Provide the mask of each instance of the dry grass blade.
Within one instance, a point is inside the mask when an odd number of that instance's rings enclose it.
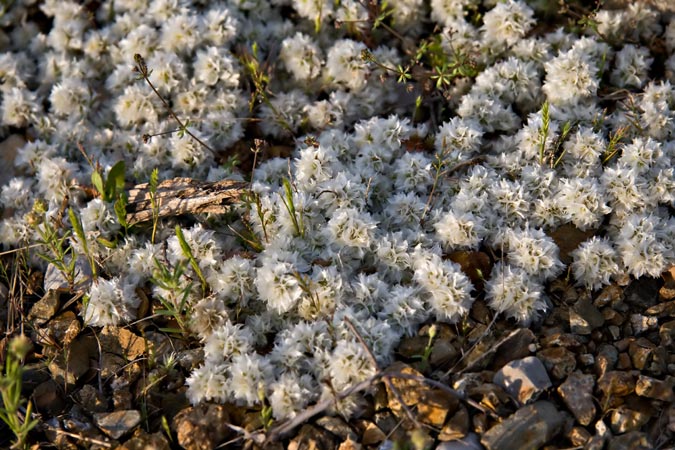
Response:
[[[226,213],[231,205],[238,201],[247,190],[248,183],[242,181],[224,180],[213,182],[200,181],[189,178],[175,178],[158,183],[156,197],[158,212],[158,218],[186,214],[214,213],[219,214]],[[153,210],[149,184],[143,183],[136,186],[129,191],[127,207],[126,221],[130,225],[153,220]]]

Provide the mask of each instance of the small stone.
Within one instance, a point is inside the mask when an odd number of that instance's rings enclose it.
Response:
[[[597,384],[598,389],[604,393],[605,397],[609,396],[624,397],[634,392],[635,388],[635,381],[633,375],[628,372],[620,371],[609,371],[598,379]]]
[[[640,396],[662,401],[667,402],[671,402],[675,401],[675,393],[674,389],[675,385],[675,378],[668,377],[666,381],[659,380],[643,375],[639,375],[636,383],[635,390],[636,394]]]
[[[74,394],[74,398],[82,407],[86,411],[95,413],[102,412],[106,412],[107,408],[108,408],[107,401],[103,395],[99,391],[89,384],[86,384]]]
[[[650,316],[655,316],[656,318],[675,317],[675,300],[659,303],[647,309],[645,313]]]
[[[630,321],[633,331],[637,336],[651,330],[654,330],[658,328],[658,318],[645,316],[641,314],[632,314],[630,317]]]
[[[615,325],[611,325],[607,327],[607,328],[613,340],[618,340],[621,336],[621,331],[619,327]]]
[[[464,437],[460,439],[451,441],[443,442],[439,444],[436,448],[436,450],[484,450],[484,447],[482,446],[478,437],[475,433],[469,433]]]
[[[396,377],[396,373],[423,378],[422,374],[412,368],[401,363],[395,363],[390,366],[391,375],[391,384],[398,394],[391,392],[390,385],[386,383],[389,401],[389,409],[400,418],[407,418],[407,415],[399,401],[399,397],[408,408],[413,408],[417,410],[419,421],[437,427],[442,427],[448,415],[454,413],[459,405],[459,400],[448,392],[440,389],[433,389],[429,387],[422,381],[411,379]]]
[[[361,438],[361,443],[364,445],[376,445],[384,441],[388,437],[375,423],[369,422],[368,423],[365,428]]]
[[[480,442],[489,450],[511,450],[534,449],[539,448],[554,438],[561,430],[565,421],[564,417],[551,402],[539,401],[531,405],[523,407],[507,418],[484,433]]]
[[[623,289],[616,285],[610,285],[603,288],[601,292],[595,300],[594,305],[599,308],[607,306],[612,306],[617,304],[621,302],[623,294]]]
[[[456,413],[448,420],[439,433],[438,438],[441,441],[450,441],[460,439],[466,436],[469,431],[470,423],[470,419],[468,411],[465,406],[461,405],[460,406]]]
[[[665,347],[671,347],[675,342],[675,320],[663,323],[659,329],[660,344]]]
[[[452,363],[457,359],[459,352],[451,339],[447,338],[439,338],[434,341],[429,359],[431,366],[442,370],[450,368]]]
[[[339,444],[338,450],[362,450],[362,445],[355,440],[348,438],[348,439]]]
[[[612,345],[606,344],[602,344],[595,359],[595,373],[600,377],[610,370],[614,370],[616,364],[619,359],[619,351]]]
[[[31,307],[28,316],[28,320],[38,326],[44,325],[48,321],[54,316],[60,307],[60,294],[55,290],[50,290],[39,300]]]
[[[598,309],[591,301],[586,298],[581,298],[570,311],[570,329],[572,333],[587,335],[591,334],[592,330],[601,326],[604,324],[604,318]]]
[[[163,433],[159,432],[151,434],[142,431],[127,441],[122,445],[116,448],[116,450],[170,450],[170,445]]]
[[[189,407],[179,412],[174,418],[172,422],[173,428],[176,432],[178,444],[186,450],[206,450],[215,448],[218,444],[226,439],[232,432],[230,428],[226,425],[230,420],[225,406],[212,404],[202,404],[194,407]]]
[[[47,327],[50,331],[51,337],[62,345],[68,347],[79,334],[81,330],[80,322],[74,312],[70,311],[66,311],[51,320]]]
[[[633,431],[614,438],[609,442],[608,450],[651,450],[655,448],[648,438],[646,434],[638,431]]]
[[[575,447],[583,447],[588,442],[591,437],[591,435],[586,428],[576,426],[571,428],[571,430],[567,433],[566,437],[569,439],[571,444]]]
[[[643,370],[649,364],[651,353],[657,347],[652,342],[645,338],[641,337],[630,344],[628,350],[633,366],[639,370]]]
[[[384,432],[386,436],[395,441],[398,440],[405,439],[405,431],[402,426],[401,420],[396,417],[392,412],[388,411],[376,413],[373,417],[373,419],[378,428]],[[361,427],[362,431],[365,427]]]
[[[544,391],[552,386],[551,381],[542,362],[538,358],[530,356],[525,358],[513,361],[507,364],[494,375],[493,382],[497,385],[502,387],[521,404],[526,404],[536,400]]]
[[[495,349],[495,354],[491,366],[492,370],[497,370],[501,368],[506,364],[514,360],[523,358],[530,355],[531,349],[527,348],[537,340],[534,334],[529,328],[520,328],[511,332],[508,336],[498,343]]]
[[[645,412],[632,409],[629,408],[624,405],[622,405],[613,409],[610,420],[610,424],[612,431],[616,434],[622,434],[631,431],[635,431],[639,429],[650,420],[651,416],[652,415]]]
[[[668,409],[668,429],[671,433],[675,433],[675,403],[671,403]]]
[[[584,366],[589,366],[594,365],[595,361],[595,357],[590,353],[585,353],[580,355],[579,356],[579,362]]]
[[[332,416],[323,416],[316,420],[315,424],[330,432],[344,442],[349,439],[356,441],[358,437],[357,433],[341,418]]]
[[[552,347],[543,350],[537,353],[537,357],[542,361],[549,374],[555,379],[563,379],[575,370],[576,366],[576,359],[574,354],[566,348],[560,347]]]
[[[620,370],[630,370],[633,368],[630,356],[625,352],[621,352],[623,353],[619,353],[616,368]]]
[[[114,389],[113,394],[113,406],[115,410],[122,409],[131,409],[134,399],[132,394],[127,387],[122,388]]]
[[[288,450],[322,449],[330,450],[333,449],[337,449],[338,443],[334,436],[329,432],[321,428],[308,424],[304,424],[300,429],[298,433],[289,443],[287,447]]]
[[[0,186],[6,185],[15,175],[15,160],[18,150],[26,144],[26,139],[20,134],[11,134],[0,143],[0,161],[2,164],[3,169],[0,173]]]
[[[141,421],[141,415],[139,411],[135,410],[121,410],[108,413],[97,413],[93,414],[94,424],[111,438],[118,439],[132,431],[135,427],[139,425]]]
[[[540,339],[541,346],[545,348],[552,347],[577,348],[583,344],[582,340],[583,338],[577,335],[569,333],[565,333],[554,329],[552,329],[547,332],[545,331],[546,335]]]
[[[587,375],[576,372],[569,375],[565,381],[559,386],[557,390],[565,404],[575,417],[579,424],[586,426],[590,424],[595,417],[596,411],[592,396],[595,383],[593,375]]]
[[[80,377],[87,373],[90,367],[90,360],[89,347],[84,340],[75,340],[72,344],[65,352],[60,352],[58,356],[48,364],[48,369],[56,381],[60,384],[66,383],[69,384],[75,384]]]
[[[74,270],[74,281],[72,289],[79,292],[88,290],[92,282],[92,275],[90,263],[85,256],[79,255],[76,260]],[[45,274],[43,283],[45,291],[71,290],[71,286],[61,270],[58,269],[54,264],[50,263],[47,267]],[[69,254],[65,262],[69,264],[71,260]]]
[[[51,416],[56,416],[60,414],[66,406],[65,400],[62,387],[52,379],[50,379],[38,385],[32,392],[32,402],[37,411],[44,415]]]
[[[606,324],[616,326],[621,326],[625,320],[625,316],[621,313],[610,307],[606,307],[601,310],[604,319]]]

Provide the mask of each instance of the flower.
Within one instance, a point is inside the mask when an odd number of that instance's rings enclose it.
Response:
[[[115,326],[122,322],[127,322],[135,318],[135,309],[140,302],[139,297],[126,295],[129,292],[124,292],[119,278],[116,277],[109,280],[100,278],[93,283],[88,294],[88,300],[82,314],[85,323],[90,326],[104,326],[111,325]]]
[[[608,238],[601,238],[595,236],[585,241],[576,249],[571,254],[573,260],[571,266],[574,276],[577,281],[576,285],[582,285],[591,290],[594,290],[610,283],[610,278],[619,273],[619,267],[617,263],[617,253]]]
[[[535,22],[533,16],[534,12],[526,3],[518,0],[507,0],[507,1],[499,3],[493,8],[485,13],[481,30],[484,43],[488,48],[493,49],[495,53],[515,44],[520,39],[531,29]]]
[[[486,283],[486,297],[489,306],[499,314],[503,314],[518,321],[522,326],[527,326],[533,321],[538,319],[548,308],[542,295],[543,287],[538,281],[523,269],[499,262],[493,267],[490,278]]]
[[[315,78],[320,74],[322,63],[322,57],[320,49],[312,39],[307,35],[298,31],[294,36],[284,39],[281,45],[280,57],[286,68],[293,76],[297,81],[307,81]]]

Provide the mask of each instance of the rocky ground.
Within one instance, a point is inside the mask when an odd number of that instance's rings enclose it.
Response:
[[[103,328],[98,334],[81,328],[68,296],[53,290],[29,308],[28,320],[35,325],[30,337],[42,347],[42,354],[32,354],[24,378],[24,392],[33,402],[41,420],[32,437],[36,446],[54,445],[59,448],[184,449],[210,449],[224,444],[246,448],[345,449],[435,448],[440,450],[479,449],[497,450],[536,448],[638,449],[671,448],[675,445],[675,281],[673,268],[661,280],[649,279],[610,285],[593,297],[560,280],[551,286],[550,294],[557,304],[541,326],[521,329],[504,320],[493,321],[484,303],[476,301],[466,322],[456,326],[440,323],[424,326],[416,336],[403,340],[398,349],[398,360],[359,394],[364,403],[359,418],[347,421],[328,413],[332,405],[319,405],[314,416],[293,424],[265,423],[265,412],[228,405],[206,404],[191,408],[186,398],[185,376],[201,362],[201,350],[182,340],[139,326]],[[4,446],[11,434],[3,428]],[[428,338],[433,325],[436,336]]]

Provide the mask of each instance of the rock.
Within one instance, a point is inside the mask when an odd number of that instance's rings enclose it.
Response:
[[[638,431],[633,431],[616,437],[609,442],[608,450],[650,450],[655,448],[648,438],[646,434]]]
[[[570,329],[572,333],[583,335],[589,335],[596,328],[601,327],[604,323],[604,317],[598,309],[588,298],[581,298],[570,311]]]
[[[639,335],[644,333],[648,331],[654,330],[658,328],[658,318],[654,317],[650,317],[640,314],[632,314],[630,317],[630,321],[631,325],[634,335]]]
[[[558,329],[552,329],[545,331],[546,335],[540,339],[541,346],[544,348],[554,347],[577,348],[582,345],[581,339],[586,339],[577,335],[563,332]]]
[[[38,385],[32,392],[32,401],[36,411],[47,416],[56,416],[62,412],[66,406],[65,398],[64,398],[62,386],[57,383],[52,379],[50,379]]]
[[[511,332],[507,337],[498,343],[491,366],[491,370],[498,370],[508,363],[514,360],[523,358],[530,355],[529,346],[537,340],[534,334],[529,328],[521,328]]]
[[[633,367],[630,356],[625,352],[621,352],[623,353],[619,353],[617,362],[616,369],[624,371],[629,370],[631,370]]]
[[[636,383],[635,390],[636,394],[640,396],[662,401],[667,402],[671,402],[675,401],[675,378],[668,377],[666,381],[658,380],[647,376],[639,375]]]
[[[512,411],[511,405],[512,401],[512,396],[507,393],[504,388],[493,383],[486,382],[472,387],[468,390],[468,396],[480,403],[485,405],[497,414],[501,416],[510,414]]]
[[[616,434],[622,434],[631,431],[637,431],[650,420],[651,416],[648,412],[629,408],[625,404],[613,409],[610,418],[610,424],[612,431]]]
[[[633,376],[630,372],[616,371],[610,371],[598,378],[597,385],[598,389],[607,397],[609,396],[624,397],[634,392],[635,388],[635,381]]]
[[[639,370],[643,370],[647,366],[650,361],[652,352],[657,346],[646,338],[642,337],[630,343],[628,351],[633,367]]]
[[[589,439],[585,445],[584,450],[603,450],[605,446],[606,441],[611,438],[611,433],[602,419],[595,423],[596,434]]]
[[[675,288],[671,288],[664,286],[662,286],[659,291],[659,299],[663,302],[667,302],[674,299],[675,297]],[[675,304],[671,304],[670,307],[675,307]],[[670,312],[674,311],[672,308]]]
[[[38,326],[44,325],[48,321],[54,316],[60,307],[60,293],[55,290],[49,290],[45,295],[32,306],[27,317],[30,322]]]
[[[323,416],[316,420],[315,424],[330,432],[344,442],[349,439],[355,441],[359,438],[357,434],[342,418],[331,416]]]
[[[73,397],[82,407],[86,411],[94,413],[99,412],[104,412],[108,409],[107,401],[103,395],[99,391],[89,384],[85,384],[81,389],[74,393]]]
[[[596,374],[600,377],[607,372],[613,370],[616,366],[618,359],[618,350],[613,346],[609,344],[602,344],[599,349],[598,353],[595,359],[595,370]]]
[[[603,288],[601,292],[595,300],[594,305],[599,308],[607,306],[613,306],[621,302],[623,295],[623,290],[620,286],[614,285],[610,285]]]
[[[48,330],[50,338],[64,346],[69,346],[79,334],[81,330],[80,322],[73,311],[66,311],[51,320],[45,330]]]
[[[429,362],[432,367],[442,370],[450,369],[452,365],[456,360],[459,354],[459,352],[451,339],[447,338],[437,338],[434,342],[431,351]]]
[[[507,364],[494,375],[493,382],[497,385],[502,387],[521,404],[526,404],[535,400],[547,389],[552,385],[545,368],[541,361],[535,357],[527,357],[522,359],[513,361]]]
[[[114,439],[118,439],[131,432],[134,428],[140,424],[141,420],[141,415],[139,411],[135,410],[121,410],[113,412],[97,413],[93,414],[94,422],[98,428],[102,430],[105,434]]]
[[[373,419],[378,428],[384,432],[386,436],[395,441],[405,439],[406,435],[405,431],[402,426],[401,420],[396,417],[391,411],[384,411],[374,414]]]
[[[484,447],[482,446],[478,437],[475,433],[470,433],[462,438],[458,440],[449,441],[440,443],[436,448],[436,450],[484,450]]]
[[[344,441],[339,445],[338,450],[360,450],[362,449],[362,445],[356,441],[350,438],[348,438],[348,439]]]
[[[565,421],[564,417],[553,404],[547,401],[538,401],[531,405],[523,407],[500,423],[489,429],[481,438],[481,443],[489,450],[514,450],[537,449],[553,439],[561,430]]]
[[[376,424],[372,422],[368,422],[365,427],[365,428],[361,437],[361,443],[364,445],[376,445],[384,441],[388,437]]]
[[[586,375],[576,372],[569,375],[565,381],[558,387],[557,391],[567,407],[574,415],[579,424],[586,426],[592,422],[596,413],[596,409],[593,400],[593,390],[595,383],[593,375]]]
[[[90,360],[89,347],[84,339],[78,339],[64,352],[60,352],[57,357],[48,364],[48,368],[54,379],[61,385],[64,383],[72,385],[76,383],[78,379],[88,372],[90,365]]]
[[[583,448],[586,443],[591,439],[591,435],[586,428],[575,426],[566,434],[567,438],[574,447]]]
[[[671,433],[675,433],[675,403],[671,403],[668,409],[668,429]]]
[[[438,438],[441,441],[451,441],[465,437],[469,431],[470,421],[469,413],[464,405],[460,405],[460,406],[456,413],[448,420],[439,433]]]
[[[594,365],[595,361],[595,356],[591,353],[586,353],[579,355],[579,361],[581,365],[585,366],[589,366]]]
[[[308,424],[304,424],[300,429],[298,433],[289,443],[287,447],[288,450],[306,450],[317,449],[336,450],[338,447],[338,443],[335,437],[329,432],[321,428]]]
[[[575,370],[576,366],[576,359],[574,354],[565,348],[561,347],[553,347],[544,349],[537,353],[537,357],[542,361],[549,374],[555,379],[563,379]]]
[[[225,424],[229,422],[229,416],[224,405],[206,404],[201,404],[197,406],[186,408],[178,413],[174,418],[172,422],[173,428],[176,432],[178,444],[186,450],[207,450],[215,448],[218,444],[225,440],[232,432],[230,428]]]
[[[625,290],[624,295],[625,302],[636,307],[641,310],[645,310],[655,305],[658,301],[658,293],[660,286],[660,280],[654,278],[642,277],[631,282]]]
[[[120,327],[106,326],[101,331],[99,339],[102,352],[100,360],[101,364],[100,370],[102,377],[107,378],[119,376],[126,374],[129,384],[133,382],[135,377],[139,376],[141,372],[140,366],[135,363],[130,365],[129,361],[144,357],[145,353],[151,351],[150,347],[145,340],[126,329]]]
[[[160,432],[149,434],[143,431],[134,436],[116,449],[117,450],[171,450],[170,444],[163,434]]]
[[[675,320],[663,323],[659,329],[660,344],[665,347],[669,347],[672,348],[675,342]]]
[[[90,263],[85,256],[79,255],[75,262],[73,290],[78,292],[87,291],[91,285],[92,281],[92,275]],[[60,270],[50,263],[47,267],[44,279],[44,291],[57,290],[62,290],[69,291],[71,287],[68,281]],[[68,255],[65,262],[70,263],[70,257]]]
[[[621,336],[621,330],[618,326],[614,325],[611,325],[607,327],[607,328],[613,340],[618,340]]]
[[[422,374],[404,364],[398,362],[391,365],[388,371],[392,372],[391,385],[385,383],[387,390],[389,402],[389,409],[402,419],[407,419],[407,415],[398,398],[410,409],[416,409],[419,421],[438,428],[442,427],[448,415],[454,413],[459,405],[459,400],[448,392],[440,389],[431,388],[422,381],[397,377],[396,373],[423,378]],[[392,387],[398,394],[392,391]]]

